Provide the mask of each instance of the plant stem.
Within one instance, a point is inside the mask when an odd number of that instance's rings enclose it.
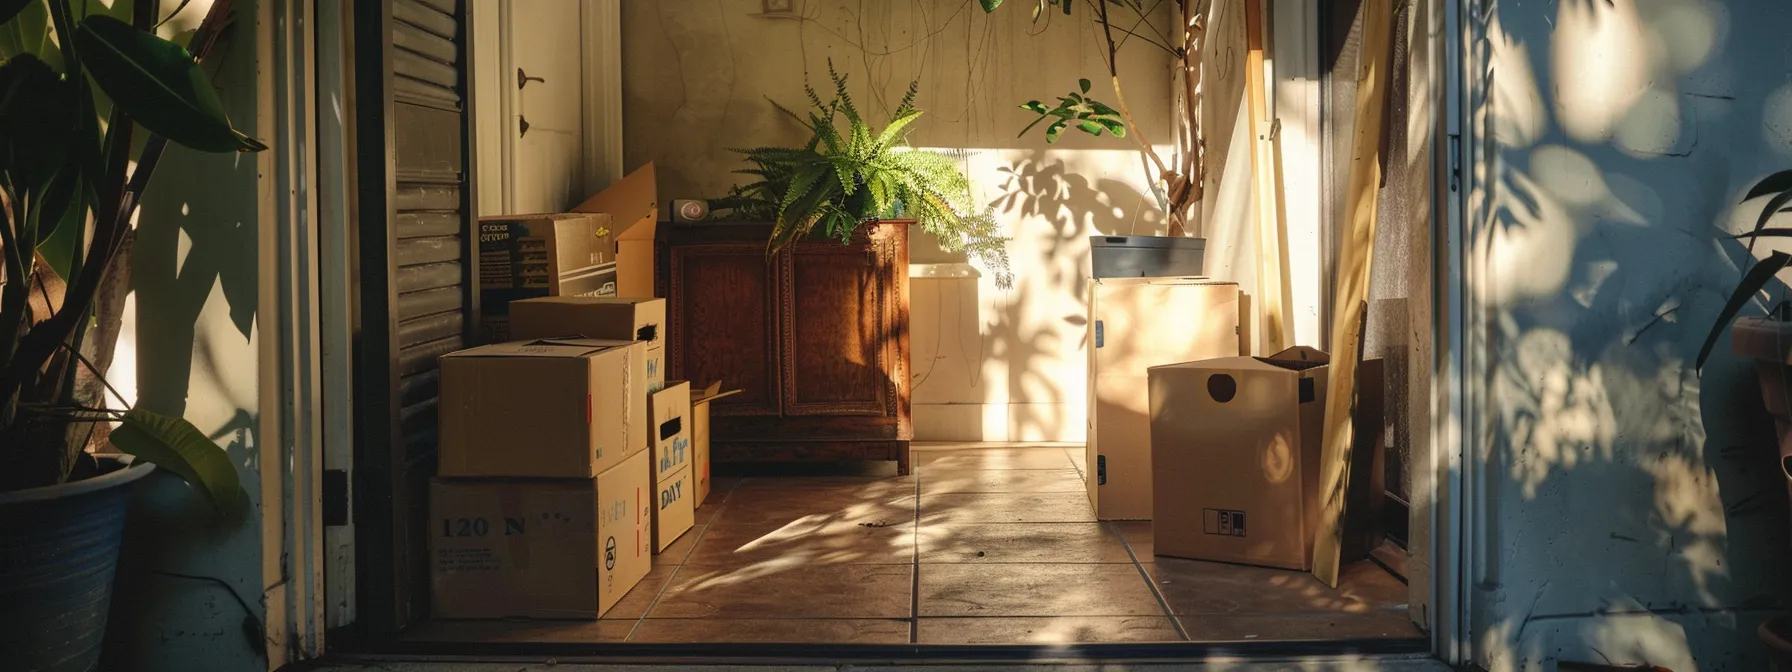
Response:
[[[1125,100],[1117,68],[1117,55],[1118,45],[1114,39],[1106,0],[1097,3],[1099,7],[1099,16],[1108,50],[1107,64],[1113,89],[1118,107],[1124,120],[1131,131],[1129,135],[1159,172],[1154,178],[1153,183],[1168,183],[1171,172],[1165,163],[1143,138]]]

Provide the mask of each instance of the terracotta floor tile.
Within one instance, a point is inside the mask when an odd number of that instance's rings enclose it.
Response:
[[[650,619],[644,620],[629,642],[685,643],[835,643],[858,644],[907,644],[910,640],[910,623],[904,620],[868,619]]]
[[[792,520],[809,517],[856,522],[899,524],[913,521],[917,501],[911,491],[884,494],[849,490],[817,490],[764,491],[745,491],[736,493],[725,511],[714,519],[724,525],[738,524],[743,521],[774,519]]]
[[[742,481],[736,492],[740,493],[769,490],[848,489],[870,489],[879,492],[893,492],[906,490],[911,495],[917,478],[912,474],[905,476],[888,475],[880,476],[807,476],[751,477]]]
[[[684,565],[673,579],[671,585],[649,613],[649,618],[909,618],[912,611],[913,565],[813,565],[803,562],[769,561],[741,567],[730,568]]]
[[[1131,550],[1137,561],[1143,563],[1149,563],[1153,561],[1154,555],[1153,530],[1151,521],[1116,521],[1111,524],[1117,528]]]
[[[703,528],[726,508],[726,504],[716,503],[713,502],[697,509],[694,513],[694,519],[693,526],[698,529]]]
[[[918,618],[917,641],[922,644],[1050,644],[1116,642],[1183,642],[1170,618],[1160,616],[1140,616],[1136,617],[1038,617],[1004,618]]]
[[[628,636],[636,622],[631,620],[608,620],[586,621],[560,620],[431,620],[417,625],[403,635],[402,640],[414,642],[564,642],[568,643],[621,642]]]
[[[1303,641],[1348,639],[1423,638],[1422,634],[1401,611],[1377,611],[1362,613],[1253,614],[1191,615],[1177,617],[1192,641],[1212,642],[1257,640],[1274,641]]]
[[[984,565],[936,564],[920,566],[919,616],[1161,616],[1165,614],[1144,579],[1133,564],[994,564]]]
[[[1095,522],[1095,516],[1086,496],[1079,492],[1035,494],[955,494],[927,495],[920,498],[920,520],[924,526],[940,524],[1014,523],[1078,522]]]
[[[1346,568],[1340,590],[1328,587],[1306,572],[1159,557],[1143,565],[1175,615],[1217,614],[1258,614],[1332,612],[1361,613],[1388,608],[1404,602],[1403,592],[1393,601],[1371,601],[1382,598],[1394,598],[1385,582],[1355,564]],[[1370,568],[1385,575],[1384,571],[1370,564]],[[1388,577],[1395,586],[1401,585]]]
[[[676,566],[660,566],[654,568],[613,607],[602,615],[601,619],[612,620],[635,620],[644,616],[676,570]]]
[[[653,555],[652,562],[653,567],[668,567],[683,564],[693,548],[696,546],[697,540],[702,533],[702,528],[694,526],[686,531],[667,548]]]
[[[808,516],[790,520],[767,518],[727,521],[710,527],[687,561],[691,564],[722,567],[737,567],[773,561],[819,564],[901,564],[914,562],[915,530],[913,523],[891,525]]]
[[[947,524],[922,526],[919,536],[920,563],[1131,563],[1131,559],[1116,533],[1101,523],[1026,523],[1004,524]]]
[[[967,493],[1039,493],[1086,492],[1085,484],[1078,472],[1073,469],[1051,469],[1033,470],[1011,469],[940,469],[930,471],[921,479],[920,490],[921,495]]]
[[[1002,447],[931,451],[917,453],[918,471],[924,476],[937,471],[965,469],[1075,469],[1063,447]]]

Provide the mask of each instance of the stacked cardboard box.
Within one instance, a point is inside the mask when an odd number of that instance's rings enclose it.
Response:
[[[612,606],[648,572],[651,562],[651,515],[654,493],[649,453],[643,344],[633,340],[554,339],[495,344],[452,353],[441,358],[439,475],[430,488],[433,615],[444,618],[596,618]]]
[[[533,297],[611,296],[645,298],[655,297],[653,242],[658,220],[657,186],[653,166],[650,162],[574,208],[571,213],[491,216],[480,219],[481,328],[487,343],[531,338],[513,332],[508,307],[511,302]]]
[[[1109,278],[1091,280],[1088,328],[1089,357],[1087,459],[1086,484],[1091,502],[1100,520],[1143,520],[1152,518],[1152,463],[1146,375],[1150,366],[1240,354],[1238,284],[1197,278]]]
[[[527,338],[581,337],[636,340],[644,349],[647,399],[651,420],[649,440],[656,493],[653,520],[655,552],[663,550],[691,527],[695,509],[701,506],[709,488],[708,434],[708,403],[737,391],[720,392],[718,383],[698,391],[685,381],[666,382],[663,340],[666,305],[665,299],[597,297],[543,297],[517,301],[509,306],[514,334]]]
[[[665,300],[653,298],[574,297],[539,297],[516,301],[509,305],[510,328],[513,338],[521,340],[575,336],[589,338],[639,341],[643,343],[648,393],[656,392],[665,387],[665,351],[662,337],[667,312]]]

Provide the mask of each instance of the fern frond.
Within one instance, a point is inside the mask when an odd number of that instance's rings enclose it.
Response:
[[[897,108],[893,116],[900,117],[911,112],[916,111],[913,104],[918,92],[918,79],[912,80],[905,94]]]

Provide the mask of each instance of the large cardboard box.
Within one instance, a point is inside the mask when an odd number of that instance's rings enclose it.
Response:
[[[538,296],[587,296],[615,295],[617,284],[612,218],[609,214],[565,213],[481,217],[479,224],[481,327],[487,343],[517,340],[509,334],[507,306],[511,301]]]
[[[543,477],[592,478],[647,447],[648,416],[640,386],[645,378],[643,348],[639,342],[586,339],[554,339],[493,344],[444,355],[440,362],[438,475],[453,477]]]
[[[1197,278],[1123,278],[1090,280],[1088,330],[1088,412],[1086,484],[1091,502],[1101,520],[1147,520],[1152,516],[1152,472],[1147,370],[1153,366],[1240,354],[1238,284]]]
[[[652,467],[658,500],[653,519],[655,553],[662,551],[693,526],[694,520],[694,492],[689,419],[691,412],[690,384],[680,381],[650,395],[648,404],[651,420]]]
[[[572,210],[576,212],[609,214],[613,217],[616,263],[616,297],[656,297],[654,265],[655,261],[654,240],[660,210],[654,167],[650,161]]]
[[[649,513],[653,504],[646,453],[638,453],[592,479],[513,480],[437,479],[431,482],[430,523],[432,614],[438,618],[598,618],[647,575],[651,565]]]
[[[1313,544],[1321,513],[1320,473],[1329,357],[1316,349],[1295,347],[1265,358],[1235,357],[1157,367],[1150,369],[1154,495],[1154,551],[1157,555],[1311,570]],[[1359,370],[1359,392],[1354,415],[1354,447],[1342,557],[1345,562],[1365,557],[1380,542],[1384,478],[1382,474],[1382,360],[1370,359]]]
[[[720,391],[721,381],[716,381],[692,393],[691,433],[692,437],[692,465],[695,487],[694,508],[701,508],[711,490],[710,447],[710,402],[725,397],[740,393],[741,390]]]
[[[665,387],[664,346],[663,334],[666,317],[665,299],[642,298],[549,296],[515,301],[509,307],[511,336],[517,340],[562,337],[577,337],[640,341],[644,343],[647,380],[646,389],[650,394]]]

